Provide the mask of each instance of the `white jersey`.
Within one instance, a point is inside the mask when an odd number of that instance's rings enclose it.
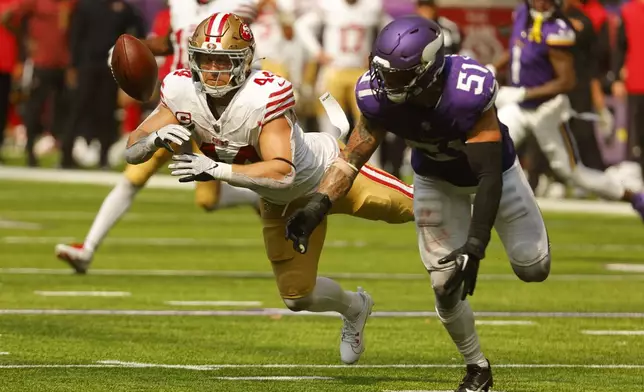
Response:
[[[215,119],[207,103],[205,94],[197,91],[189,70],[174,71],[164,79],[161,89],[161,102],[171,110],[179,122],[192,130],[194,138],[201,147],[203,153],[215,160],[231,164],[244,164],[262,161],[259,151],[259,136],[265,123],[284,115],[292,126],[291,143],[292,155],[291,159],[296,169],[296,175],[292,186],[287,189],[261,189],[255,190],[258,194],[269,201],[279,204],[286,204],[300,197],[308,195],[315,191],[325,171],[339,154],[339,147],[336,140],[330,135],[319,133],[304,133],[296,121],[294,111],[295,102],[292,85],[289,81],[265,71],[253,71],[244,84],[238,91],[228,106],[224,108],[219,119]]]
[[[255,38],[256,46],[256,58],[275,58],[279,59],[283,56],[284,47],[287,41],[283,34],[281,17],[281,12],[289,12],[287,11],[282,11],[281,0],[269,5],[264,6],[254,23],[251,27]]]
[[[367,63],[376,30],[385,25],[391,20],[384,12],[382,0],[357,0],[355,4],[350,4],[345,0],[327,0],[318,3],[318,6],[308,12],[295,22],[296,34],[314,58],[322,51],[332,58],[331,66],[341,68],[364,68]],[[323,49],[318,41],[317,36],[323,27]]]
[[[189,40],[199,23],[211,15],[218,12],[227,12],[234,13],[242,18],[248,23],[252,23],[257,16],[258,10],[259,0],[215,0],[203,5],[198,4],[196,0],[170,0],[169,3],[171,15],[171,41],[173,46],[174,54],[172,66],[172,70],[185,68],[189,68],[188,55],[187,49]]]

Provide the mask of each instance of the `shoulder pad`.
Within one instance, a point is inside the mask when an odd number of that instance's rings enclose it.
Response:
[[[181,106],[190,101],[190,96],[194,95],[195,89],[192,78],[192,74],[190,70],[184,69],[179,69],[167,75],[162,82],[160,90],[160,97],[161,103],[175,113],[180,110]]]
[[[363,115],[368,118],[377,118],[384,114],[384,107],[387,103],[387,98],[382,94],[375,91],[377,81],[372,78],[371,71],[367,71],[357,80],[355,87],[355,94],[358,107]]]
[[[473,59],[462,56],[447,56],[445,67],[446,81],[440,105],[448,111],[448,114],[458,121],[477,118],[481,115],[480,114],[489,109],[494,105],[498,88],[498,85],[493,73],[488,69]]]
[[[558,18],[543,26],[543,36],[545,37],[545,41],[548,46],[555,47],[570,47],[574,45],[576,36],[574,29],[569,26],[570,25],[563,20]]]
[[[252,111],[257,113],[256,120],[264,124],[274,119],[281,117],[294,108],[295,104],[295,98],[292,84],[288,80],[267,71],[255,71],[249,77],[244,88],[243,95],[238,102],[247,105]]]

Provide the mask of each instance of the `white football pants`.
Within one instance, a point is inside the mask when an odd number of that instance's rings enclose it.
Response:
[[[516,104],[512,104],[501,107],[498,111],[498,119],[508,127],[510,135],[517,147],[521,145],[527,136],[528,132],[532,132],[540,147],[550,164],[551,169],[561,177],[574,185],[594,193],[603,198],[613,200],[620,200],[624,194],[624,188],[619,181],[607,175],[603,172],[587,168],[580,161],[576,143],[567,123],[571,113],[570,101],[566,95],[559,95],[554,98],[542,104],[537,109],[525,109]]]
[[[419,249],[423,263],[430,273],[437,298],[441,297],[440,292],[445,281],[454,267],[454,263],[439,265],[438,260],[465,244],[470,226],[472,203],[471,193],[475,193],[476,188],[460,188],[439,179],[414,175],[414,210]],[[512,167],[503,173],[503,191],[494,227],[501,240],[514,271],[519,278],[527,282],[542,281],[547,278],[550,268],[549,242],[545,225],[533,193],[517,160]]]

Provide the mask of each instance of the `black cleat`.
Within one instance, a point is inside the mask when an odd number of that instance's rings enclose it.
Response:
[[[483,368],[475,364],[467,365],[467,372],[458,388],[455,392],[488,392],[493,385],[493,380],[491,368],[488,360],[488,368]]]

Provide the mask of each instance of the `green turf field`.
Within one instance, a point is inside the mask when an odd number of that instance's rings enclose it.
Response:
[[[52,255],[55,243],[82,240],[109,187],[98,186],[0,181],[0,391],[442,391],[454,390],[465,371],[458,354],[433,311],[433,293],[417,253],[414,225],[392,226],[343,217],[331,217],[327,247],[321,262],[321,274],[336,276],[347,290],[362,286],[373,295],[376,305],[366,331],[367,350],[358,366],[342,366],[339,360],[340,319],[333,317],[289,314],[279,299],[264,252],[259,220],[250,207],[206,214],[193,205],[193,193],[181,190],[143,189],[129,214],[119,223],[95,257],[92,270],[85,276],[76,276]],[[479,333],[485,353],[493,363],[496,391],[638,391],[644,381],[644,272],[612,272],[606,265],[644,264],[644,227],[636,217],[545,214],[553,249],[552,276],[544,283],[525,284],[515,278],[498,242],[495,238],[482,265],[472,306],[479,314]],[[94,296],[66,296],[75,292],[94,292]],[[210,301],[197,306],[186,301]]]

